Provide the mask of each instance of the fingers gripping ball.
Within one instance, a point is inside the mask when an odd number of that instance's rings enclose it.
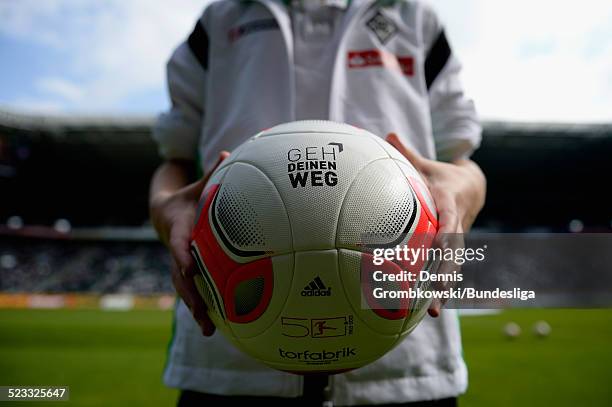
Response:
[[[422,319],[429,304],[425,301],[385,301],[372,296],[374,286],[382,284],[371,278],[376,269],[364,244],[364,236],[372,236],[386,244],[430,245],[437,229],[437,212],[425,183],[407,160],[385,141],[365,131],[348,125],[321,121],[306,121],[280,125],[254,136],[238,148],[213,173],[203,191],[192,236],[191,250],[198,267],[196,284],[208,307],[208,312],[219,331],[244,352],[274,368],[299,373],[322,372],[336,373],[360,367],[379,358],[398,344]],[[425,268],[426,264],[405,265],[388,262],[380,268],[387,274],[410,267]],[[402,284],[418,286],[419,281]]]

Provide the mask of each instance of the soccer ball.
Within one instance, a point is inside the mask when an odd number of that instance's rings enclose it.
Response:
[[[384,140],[364,130],[345,124],[323,121],[301,121],[279,125],[256,135],[237,148],[213,173],[203,191],[192,236],[191,250],[199,269],[195,281],[215,325],[234,345],[254,358],[276,369],[298,373],[336,373],[360,367],[378,359],[398,344],[423,319],[429,300],[380,299],[372,292],[375,285],[394,288],[425,287],[423,282],[378,282],[371,277],[374,270],[396,274],[406,268],[387,259],[381,266],[372,266],[371,238],[387,245],[430,245],[437,230],[437,215],[434,203],[420,175],[402,155]],[[421,269],[428,267],[421,262],[413,266]]]

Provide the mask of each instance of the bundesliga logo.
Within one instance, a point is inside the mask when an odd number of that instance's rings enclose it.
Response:
[[[328,361],[335,360],[352,356],[356,356],[356,348],[345,347],[341,349],[334,351],[329,351],[323,350],[319,352],[312,352],[308,350],[300,352],[286,351],[279,347],[279,353],[281,358],[288,359],[294,359],[308,361]]]
[[[322,296],[331,296],[331,287],[326,287],[325,285],[319,276],[318,276],[310,282],[301,292],[301,296],[313,296],[317,297]]]

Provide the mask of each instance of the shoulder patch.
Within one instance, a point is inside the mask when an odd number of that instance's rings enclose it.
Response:
[[[425,63],[425,71],[427,90],[431,87],[434,81],[447,63],[451,55],[451,50],[444,32],[442,30],[427,55]]]
[[[208,69],[208,55],[209,39],[207,34],[200,21],[198,21],[195,26],[194,30],[192,32],[189,36],[187,42],[190,49],[204,70]]]

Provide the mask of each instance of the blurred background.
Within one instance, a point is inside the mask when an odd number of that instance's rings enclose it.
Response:
[[[149,132],[157,114],[169,106],[165,82],[165,62],[176,45],[188,35],[207,1],[0,0],[0,385],[70,385],[73,405],[172,405],[177,394],[161,384],[166,347],[171,335],[171,312],[175,299],[168,273],[169,259],[148,223],[147,199],[149,178],[160,161]],[[436,0],[431,2],[446,24],[452,48],[464,65],[464,85],[475,100],[486,129],[481,147],[474,157],[488,177],[488,201],[475,227],[480,232],[610,232],[612,228],[611,160],[612,154],[612,7],[611,1],[536,1]],[[612,393],[608,383],[612,372],[612,311],[602,310],[510,310],[494,314],[462,315],[465,354],[470,370],[470,388],[461,405],[611,405]],[[543,321],[553,329],[546,335],[533,334],[533,328]]]

